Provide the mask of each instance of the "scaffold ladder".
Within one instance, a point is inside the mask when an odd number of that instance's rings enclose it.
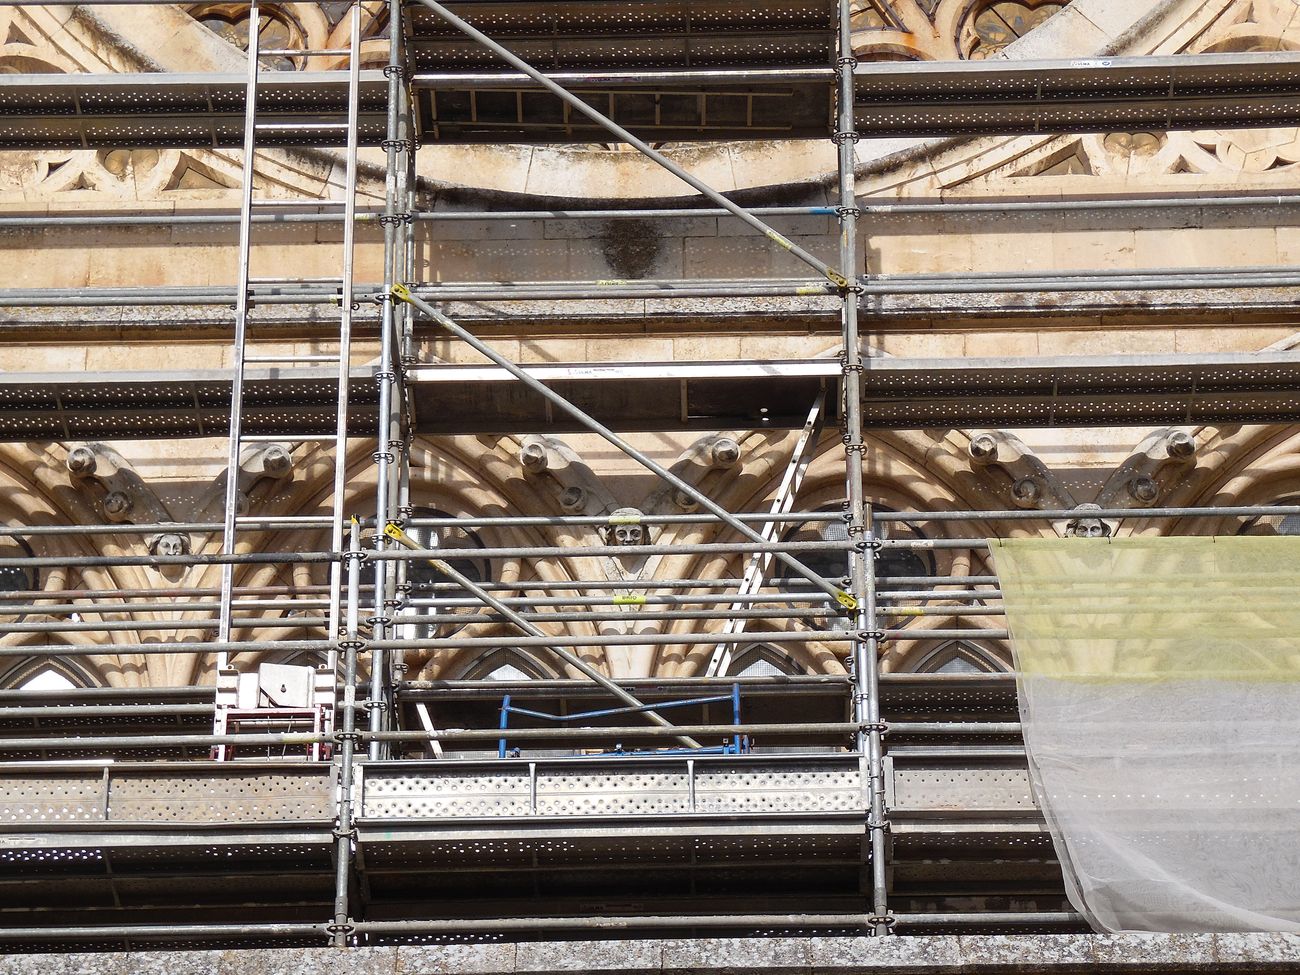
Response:
[[[324,135],[346,126],[346,167],[343,200],[327,204],[337,208],[342,225],[341,276],[338,280],[339,326],[333,351],[303,356],[289,353],[261,354],[250,352],[249,332],[252,284],[259,283],[252,275],[254,212],[273,211],[293,202],[321,206],[320,200],[291,201],[258,199],[254,193],[258,134],[272,135],[278,123],[260,123],[256,114],[261,73],[272,69],[262,66],[258,35],[261,15],[258,0],[253,0],[250,9],[238,262],[238,280],[235,313],[228,462],[223,525],[222,555],[234,555],[238,549],[242,503],[239,472],[245,450],[258,443],[315,440],[332,449],[333,472],[329,550],[337,557],[330,563],[328,628],[331,639],[338,639],[342,624],[341,607],[345,529],[344,504],[351,343],[354,306],[353,274],[355,243],[362,3],[354,3],[350,10],[349,72],[347,122],[324,122],[307,127]],[[303,367],[336,366],[337,418],[333,433],[281,435],[245,432],[246,375],[250,366],[268,367],[273,378],[289,380],[305,374]],[[224,645],[232,641],[235,578],[234,565],[226,563],[222,568],[218,639]],[[218,673],[229,670],[230,654],[224,651],[218,656]],[[320,382],[319,373],[310,370],[312,381]],[[334,667],[336,654],[331,652],[329,664]]]

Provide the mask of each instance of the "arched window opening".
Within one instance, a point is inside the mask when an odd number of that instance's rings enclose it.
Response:
[[[1005,48],[1061,11],[1069,4],[1069,0],[999,0],[978,5],[967,19],[962,30],[962,48],[970,60],[982,60],[995,56]]]
[[[0,567],[0,618],[15,622],[21,619],[25,614],[20,607],[31,602],[30,598],[19,594],[26,592],[35,592],[39,587],[39,572],[31,565],[6,565]],[[34,558],[34,553],[22,540],[15,538],[0,539],[0,559],[11,560]]]
[[[535,660],[519,651],[508,649],[498,649],[490,652],[477,660],[467,668],[460,679],[469,680],[512,681],[545,679],[553,676]]]
[[[426,560],[411,560],[406,563],[406,581],[415,616],[468,616],[482,613],[488,609],[476,601],[468,590],[454,584]],[[475,555],[485,547],[475,531],[457,526],[443,527],[412,526],[407,534],[423,548],[463,553],[444,559],[452,568],[476,584],[492,582],[490,561]],[[465,625],[449,621],[416,624],[414,639],[445,638]],[[452,518],[456,516],[438,509],[418,509],[413,513],[415,518]],[[435,600],[439,603],[428,604],[427,600]]]
[[[805,673],[805,669],[787,654],[777,649],[761,645],[745,648],[734,656],[725,675],[731,677],[763,677],[796,675]]]
[[[250,45],[251,9],[246,3],[212,3],[190,7],[189,12],[198,22],[241,51],[247,51]],[[259,49],[272,50],[302,49],[305,45],[302,31],[290,17],[278,9],[259,8],[257,34]],[[263,68],[280,71],[292,71],[298,69],[293,58],[283,55],[267,55],[258,58]]]
[[[886,548],[879,552],[875,561],[875,573],[878,578],[934,576],[936,569],[932,553],[910,548]],[[846,549],[829,548],[796,553],[797,557],[811,569],[828,580],[842,585],[847,583],[849,572],[849,553]],[[791,530],[782,541],[790,542],[821,541],[838,544],[848,540],[847,524],[842,520],[825,522],[807,522]],[[886,539],[923,539],[927,536],[915,525],[908,522],[886,522],[879,525],[879,536]],[[782,588],[799,591],[810,588],[805,580],[780,563],[777,579]],[[816,509],[820,512],[840,512],[843,505],[833,504]],[[875,505],[876,512],[889,512],[895,510],[882,505]]]
[[[974,643],[959,640],[944,643],[922,654],[908,670],[915,673],[934,674],[959,674],[1004,673],[1009,671],[1006,665],[991,651]]]
[[[1300,536],[1300,515],[1279,515],[1261,515],[1247,519],[1237,531],[1237,535],[1272,536]],[[1271,502],[1276,506],[1300,506],[1300,496],[1290,496]]]
[[[28,692],[55,692],[95,686],[95,682],[77,668],[61,660],[52,660],[48,658],[30,658],[20,662],[0,677],[0,688]]]

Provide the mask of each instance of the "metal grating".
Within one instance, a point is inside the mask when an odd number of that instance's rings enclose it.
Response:
[[[109,784],[109,819],[128,822],[234,823],[328,821],[334,816],[333,788],[327,766],[243,772],[236,767],[235,771],[212,770],[207,773],[159,771],[112,776]]]
[[[160,373],[148,372],[62,374],[0,373],[0,440],[149,438],[195,436],[226,436],[229,424],[230,375],[226,371],[207,371]],[[333,434],[337,421],[338,385],[331,370],[301,369],[268,371],[251,369],[246,372],[244,429],[250,433],[281,433],[287,438]],[[370,372],[355,371],[349,390],[349,421],[353,433],[366,433],[373,424],[378,393]]]
[[[612,764],[595,760],[551,764],[514,762],[466,763],[370,768],[363,780],[362,816],[372,819],[473,819],[529,816],[580,817],[737,814],[803,814],[827,812],[854,813],[864,809],[857,758],[829,759],[801,756],[796,761],[737,761],[713,763],[696,760],[619,760]]]
[[[864,421],[868,426],[910,428],[939,425],[962,426],[1082,426],[1244,422],[1294,422],[1300,418],[1300,354],[1258,354],[1203,356],[1129,356],[1038,359],[872,359],[864,379]]]
[[[1087,59],[1066,61],[893,62],[859,64],[856,69],[856,126],[863,136],[915,137],[972,134],[1012,134],[1289,126],[1300,124],[1300,54],[1293,52]]]
[[[107,817],[105,798],[105,774],[102,769],[74,770],[60,772],[28,769],[0,773],[0,823],[103,822]]]
[[[240,147],[243,141],[245,80],[234,74],[153,74],[65,75],[0,75],[0,146],[64,148],[179,147]],[[258,87],[258,124],[271,126],[258,134],[259,146],[346,146],[348,72],[272,72]],[[386,126],[387,82],[380,71],[362,71],[359,106],[359,137],[361,145],[377,145],[384,139]]]

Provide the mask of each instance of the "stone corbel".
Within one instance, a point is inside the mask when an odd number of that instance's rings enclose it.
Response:
[[[71,483],[90,498],[92,504],[102,512],[106,521],[121,524],[166,524],[175,520],[157,494],[118,452],[103,443],[80,443],[70,446],[66,460]],[[160,532],[142,537],[151,553],[162,555],[180,555],[190,551],[190,541],[187,535],[175,532]]]
[[[1052,471],[1048,469],[1029,447],[1012,434],[995,430],[980,432],[971,437],[968,450],[972,469],[998,497],[1006,497],[1012,507],[1031,510],[1070,509],[1076,506],[1075,499]]]
[[[1180,486],[1196,466],[1197,443],[1191,434],[1175,428],[1165,428],[1154,432],[1145,438],[1128,458],[1111,475],[1097,496],[1097,504],[1102,508],[1148,508],[1156,505]]]
[[[294,468],[294,460],[288,443],[269,443],[246,448],[242,455],[237,474],[238,513],[242,514],[248,511],[249,499],[255,486],[263,480],[280,481],[291,476]],[[216,477],[199,504],[199,520],[220,520],[224,510],[226,487],[226,474]]]

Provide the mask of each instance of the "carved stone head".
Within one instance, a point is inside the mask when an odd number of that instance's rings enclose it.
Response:
[[[640,522],[643,514],[638,508],[622,507],[612,512],[610,517],[612,524],[606,530],[606,543],[619,546],[632,547],[646,544],[646,535],[644,527]]]
[[[1067,535],[1072,537],[1085,538],[1096,538],[1107,537],[1111,534],[1109,526],[1099,518],[1087,517],[1086,513],[1089,509],[1094,510],[1100,510],[1099,506],[1094,504],[1081,504],[1075,510],[1079,516],[1067,522]]]

